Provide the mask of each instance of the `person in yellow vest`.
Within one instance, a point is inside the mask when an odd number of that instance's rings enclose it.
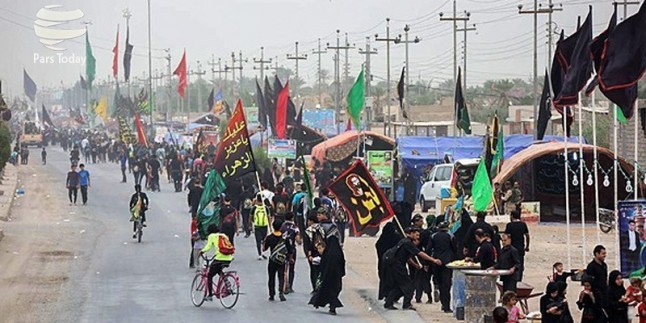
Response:
[[[223,253],[220,249],[220,239],[229,239],[226,235],[219,233],[217,226],[218,225],[212,224],[208,226],[207,232],[209,233],[206,244],[199,254],[202,255],[208,252],[213,248],[214,252],[214,259],[211,263],[208,275],[208,295],[206,299],[208,301],[212,301],[213,293],[213,277],[217,274],[221,275],[224,267],[232,262],[234,258],[233,253],[227,254]]]
[[[263,203],[262,196],[261,194],[257,194],[255,201],[255,204],[250,213],[252,214],[252,220],[258,256],[258,260],[268,259],[262,252],[262,245],[265,238],[268,234],[268,226],[272,221],[270,213],[271,212],[270,208]]]

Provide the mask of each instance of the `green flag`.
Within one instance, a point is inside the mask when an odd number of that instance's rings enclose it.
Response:
[[[303,179],[306,186],[308,199],[308,209],[312,209],[313,207],[313,194],[311,186],[310,178],[308,168],[304,158],[302,157],[301,156],[303,163],[304,168],[303,175]]]
[[[96,61],[94,56],[93,55],[91,45],[90,45],[88,32],[86,32],[86,80],[88,85],[88,89],[91,90],[92,86],[92,83],[95,78],[96,70]]]
[[[481,159],[474,178],[472,187],[472,191],[474,210],[478,212],[486,211],[493,197],[493,189],[491,185],[490,179],[485,165],[485,160]]]
[[[621,108],[615,105],[615,108],[617,112],[617,121],[622,124],[627,124],[627,120]]]
[[[216,202],[216,206],[211,213],[206,207],[211,201],[217,200],[219,195],[226,189],[226,185],[222,176],[214,170],[212,170],[208,175],[203,192],[201,196],[197,214],[197,221],[200,234],[204,239],[207,235],[207,229],[210,224],[218,225],[219,221],[219,206]]]
[[[500,127],[499,132],[498,139],[495,151],[496,151],[492,161],[490,173],[492,178],[496,176],[501,169],[504,158],[504,136],[503,127]]]
[[[361,71],[358,76],[354,84],[350,90],[347,97],[347,108],[349,116],[351,117],[355,126],[357,130],[361,130],[361,113],[363,109],[365,101],[365,88],[364,71],[362,65]]]

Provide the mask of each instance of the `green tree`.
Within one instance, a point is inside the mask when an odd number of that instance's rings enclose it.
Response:
[[[11,132],[9,127],[6,122],[0,122],[0,169],[4,169],[5,166],[10,156],[11,152]]]

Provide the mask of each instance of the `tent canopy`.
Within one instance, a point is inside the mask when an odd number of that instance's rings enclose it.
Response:
[[[312,149],[311,157],[321,161],[326,157],[330,162],[337,163],[342,162],[352,157],[356,153],[359,140],[359,136],[365,137],[366,145],[366,150],[393,150],[395,142],[393,139],[371,131],[364,131],[360,132],[352,130],[354,131],[347,131],[343,133],[316,145]]]
[[[408,168],[412,175],[417,177],[421,176],[423,169],[428,166],[444,162],[444,158],[447,153],[455,160],[469,158],[478,158],[483,154],[484,146],[484,136],[473,136],[471,137],[401,137],[397,138],[397,142],[398,152],[402,162],[402,166]],[[531,135],[507,135],[504,138],[505,151],[504,156],[506,160],[515,154],[535,143]],[[547,142],[563,142],[563,137],[557,136],[545,136],[545,140],[538,143]],[[568,142],[578,142],[578,137],[569,137]]]

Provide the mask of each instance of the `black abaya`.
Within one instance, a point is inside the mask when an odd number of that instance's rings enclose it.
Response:
[[[392,282],[385,274],[385,270],[382,269],[382,258],[384,253],[389,249],[397,245],[397,243],[403,238],[397,231],[396,226],[392,221],[383,227],[381,236],[380,236],[375,245],[378,258],[378,270],[379,284],[378,299],[381,300],[386,298],[391,288]]]
[[[320,307],[324,307],[329,304],[331,309],[339,308],[343,306],[338,297],[342,289],[342,279],[345,275],[345,261],[343,252],[338,239],[334,234],[327,238],[326,242],[327,246],[321,258],[319,279],[321,284],[317,283],[317,290],[308,303],[316,308]]]

